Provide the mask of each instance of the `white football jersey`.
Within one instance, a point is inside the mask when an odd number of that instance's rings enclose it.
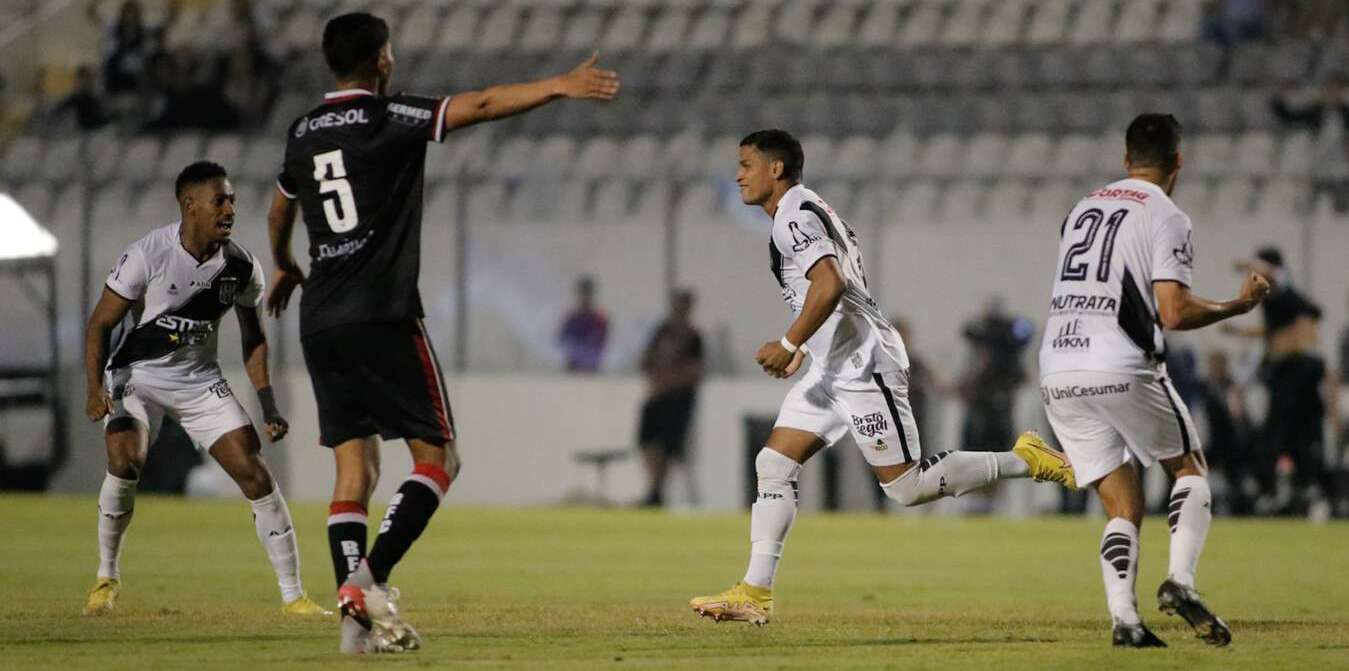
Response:
[[[222,316],[236,305],[255,309],[262,300],[264,284],[262,265],[236,242],[226,242],[214,256],[200,263],[180,244],[180,222],[156,229],[127,247],[106,280],[106,287],[134,304],[121,328],[120,336],[113,348],[107,368],[111,373],[129,368],[133,380],[143,376],[160,388],[179,389],[194,387],[221,378],[217,357],[217,331]]]
[[[828,255],[836,258],[846,282],[845,291],[835,311],[807,343],[813,360],[812,367],[822,367],[822,374],[833,377],[856,378],[906,369],[909,363],[905,347],[897,331],[883,315],[868,291],[861,252],[855,234],[824,200],[812,191],[798,184],[787,191],[780,200],[773,222],[770,246],[771,268],[782,290],[783,297],[794,315],[802,310],[810,284],[807,274],[816,263]]]
[[[1165,344],[1158,318],[1153,282],[1171,280],[1190,286],[1194,253],[1191,237],[1191,222],[1160,187],[1144,180],[1124,179],[1093,192],[1080,201],[1063,222],[1048,319],[1043,334],[1040,361],[1041,375],[1077,370],[1134,373],[1156,371],[1164,358]]]

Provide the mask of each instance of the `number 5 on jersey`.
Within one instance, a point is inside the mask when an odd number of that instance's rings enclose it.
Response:
[[[336,193],[336,198],[323,198],[323,209],[328,224],[334,233],[344,233],[354,229],[358,223],[358,218],[353,191],[348,180],[341,149],[314,155],[314,168],[313,178],[318,182],[320,194]]]

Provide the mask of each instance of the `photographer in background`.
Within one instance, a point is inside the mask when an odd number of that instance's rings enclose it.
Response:
[[[983,451],[1005,451],[1010,449],[1017,435],[1013,421],[1015,394],[1027,378],[1022,356],[1034,334],[1034,325],[1026,318],[1008,314],[1002,296],[992,296],[983,315],[965,325],[963,335],[973,348],[970,363],[958,386],[962,398],[966,404],[959,449]],[[992,493],[991,488],[983,497],[983,508],[991,507]]]

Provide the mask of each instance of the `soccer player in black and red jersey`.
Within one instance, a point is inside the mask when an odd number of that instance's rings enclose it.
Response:
[[[369,13],[349,13],[330,20],[325,27],[322,48],[337,85],[318,106],[290,125],[283,166],[269,215],[271,245],[276,268],[266,308],[276,317],[286,308],[294,290],[302,285],[301,344],[316,396],[321,444],[333,450],[337,472],[329,519],[329,538],[343,614],[342,652],[398,651],[420,647],[420,638],[398,616],[393,601],[397,592],[386,587],[388,575],[426,526],[459,469],[453,420],[440,369],[421,320],[424,315],[418,290],[424,169],[427,142],[441,142],[450,130],[522,113],[561,98],[611,100],[620,88],[617,73],[596,68],[597,53],[566,74],[533,82],[504,85],[440,98],[388,93],[394,62],[388,25]],[[366,510],[380,470],[376,436],[407,441],[415,467],[391,500],[373,546],[366,552]],[[298,206],[309,236],[310,266],[307,278],[291,253],[290,240]]]

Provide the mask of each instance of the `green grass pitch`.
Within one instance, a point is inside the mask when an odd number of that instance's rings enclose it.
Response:
[[[1200,569],[1200,587],[1233,628],[1234,644],[1214,650],[1194,639],[1178,620],[1156,613],[1152,594],[1166,570],[1166,522],[1152,517],[1144,525],[1140,595],[1145,617],[1172,646],[1165,650],[1111,650],[1097,558],[1101,521],[1078,519],[949,519],[803,514],[792,533],[779,577],[776,620],[765,628],[700,620],[685,605],[690,596],[722,590],[740,577],[747,549],[747,515],[669,515],[576,509],[508,510],[444,508],[392,579],[402,589],[405,614],[426,638],[426,648],[414,654],[360,659],[339,658],[335,622],[283,618],[271,573],[242,502],[203,502],[141,497],[123,556],[124,591],[116,613],[96,620],[79,616],[96,565],[95,502],[92,498],[4,496],[4,548],[0,568],[0,667],[8,669],[220,669],[394,667],[597,669],[735,668],[740,670],[876,668],[915,669],[1172,668],[1349,669],[1349,525],[1216,519]],[[306,586],[323,603],[333,602],[323,505],[294,506],[300,536]]]

